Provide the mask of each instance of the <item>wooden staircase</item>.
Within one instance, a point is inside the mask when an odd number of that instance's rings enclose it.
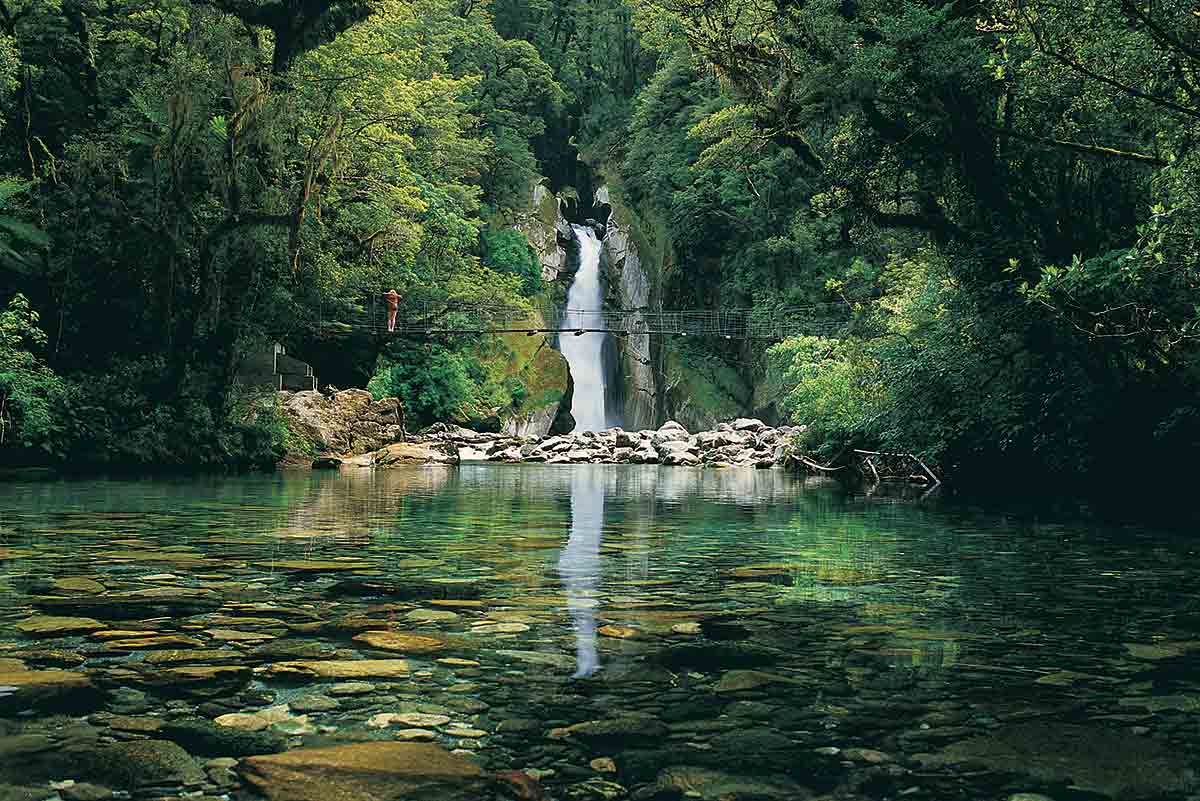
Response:
[[[245,356],[235,376],[235,381],[248,388],[295,391],[310,390],[317,390],[317,379],[311,365],[287,355],[284,346],[275,342],[270,348],[250,353]]]

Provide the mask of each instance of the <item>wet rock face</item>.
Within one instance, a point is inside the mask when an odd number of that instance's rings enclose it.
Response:
[[[539,182],[532,187],[530,208],[516,222],[514,228],[524,234],[537,255],[541,266],[543,281],[553,282],[570,269],[567,248],[573,237],[570,225],[562,214],[562,202],[544,182]]]
[[[606,302],[622,309],[653,309],[657,303],[647,265],[643,264],[634,236],[634,225],[622,206],[613,207],[611,193],[605,184],[596,189],[593,203],[596,208],[610,212],[602,237],[601,269],[608,286]],[[623,401],[624,419],[634,426],[650,426],[657,417],[658,380],[654,368],[655,350],[650,335],[633,333],[618,339],[616,343],[620,356],[621,374],[625,384]]]

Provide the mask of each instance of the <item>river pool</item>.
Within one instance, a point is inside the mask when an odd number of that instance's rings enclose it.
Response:
[[[599,466],[460,466],[168,480],[91,480],[0,484],[0,799],[216,796],[362,801],[391,798],[748,799],[852,798],[973,799],[1195,799],[1200,761],[1200,540],[1137,528],[1005,517],[941,504],[848,496],[774,471]],[[370,750],[382,743],[418,743],[411,751]]]

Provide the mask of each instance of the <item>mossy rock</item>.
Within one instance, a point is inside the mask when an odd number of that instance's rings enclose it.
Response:
[[[159,731],[160,735],[193,753],[208,757],[240,757],[278,753],[287,749],[287,737],[266,731],[249,731],[221,726],[204,718],[187,718],[170,722]]]
[[[205,782],[205,775],[193,757],[175,742],[163,740],[137,740],[102,747],[79,755],[77,763],[80,773],[72,778],[98,781],[112,787],[127,790],[168,785],[195,786]]]

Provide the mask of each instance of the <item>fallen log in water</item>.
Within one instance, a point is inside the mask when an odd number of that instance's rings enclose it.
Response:
[[[861,457],[875,478],[876,482],[887,480],[920,481],[931,481],[933,486],[937,486],[942,483],[939,477],[930,469],[926,463],[913,453],[873,451],[854,449],[853,453]],[[920,467],[922,473],[914,474],[909,470],[905,470],[904,474],[894,475],[881,475],[874,461],[877,457],[881,459],[896,459],[907,460],[910,466],[914,464]]]

